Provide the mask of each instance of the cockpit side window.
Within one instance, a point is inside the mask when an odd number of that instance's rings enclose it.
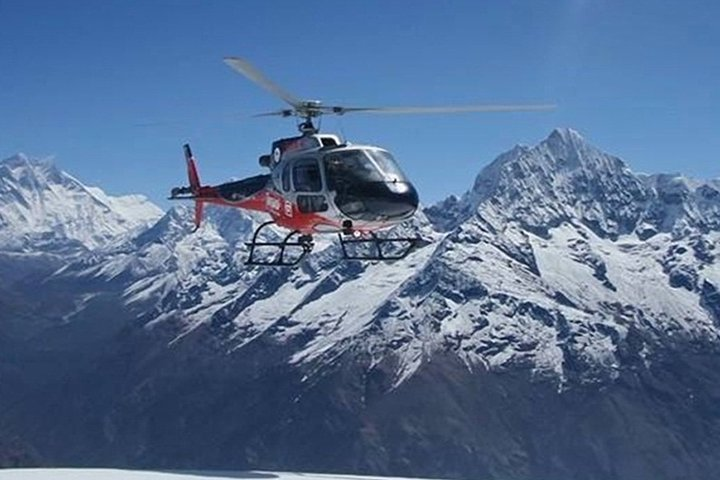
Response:
[[[282,187],[283,191],[287,192],[290,191],[291,187],[290,182],[290,165],[286,164],[282,172]]]
[[[322,178],[317,160],[310,158],[296,160],[293,170],[293,184],[296,192],[318,192],[322,190]]]

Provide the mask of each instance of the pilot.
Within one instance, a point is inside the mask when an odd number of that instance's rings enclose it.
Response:
[[[341,157],[337,156],[330,156],[325,159],[328,189],[331,190],[336,190],[340,179],[344,178],[346,174],[346,167],[343,162]]]
[[[296,190],[302,192],[316,192],[322,190],[322,184],[319,169],[315,166],[306,166],[298,169],[296,179],[297,181]]]

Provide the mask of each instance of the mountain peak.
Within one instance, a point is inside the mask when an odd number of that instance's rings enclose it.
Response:
[[[478,179],[489,176],[506,175],[516,178],[528,175],[535,176],[541,174],[547,177],[570,176],[580,174],[591,177],[600,174],[604,175],[629,172],[627,165],[620,159],[610,155],[593,146],[576,130],[569,128],[555,128],[547,138],[533,147],[518,145],[497,157],[493,162],[480,172]]]
[[[565,178],[580,175],[586,177],[604,176],[629,173],[629,167],[620,159],[605,153],[588,143],[586,139],[575,130],[568,128],[555,128],[546,139],[533,147],[518,145],[500,155],[489,165],[481,171],[477,179],[485,189],[503,178],[509,181],[535,180],[531,183],[537,184],[539,180],[544,180],[544,187],[554,187]]]
[[[557,128],[544,140],[534,147],[516,147],[499,156],[479,174],[468,198],[472,203],[465,211],[482,213],[482,217],[498,219],[500,223],[515,222],[529,230],[542,234],[570,219],[577,219],[591,226],[600,234],[613,236],[623,232],[632,231],[648,192],[642,181],[634,175],[622,160],[606,153],[588,143],[577,131],[569,128]]]
[[[604,168],[625,168],[625,162],[604,152],[592,144],[576,130],[569,128],[556,128],[549,134],[547,138],[538,144],[535,148],[546,148],[553,157],[562,161],[558,164],[565,168],[581,168],[585,169]],[[599,159],[603,160],[598,164]],[[610,163],[604,160],[611,160]]]
[[[40,158],[31,157],[21,152],[19,152],[14,155],[5,159],[0,159],[0,166],[4,166],[11,169],[24,168],[31,168],[40,167],[45,169],[52,168],[56,168],[52,157]]]
[[[56,166],[52,157],[40,158],[29,157],[23,153],[19,153],[15,155],[0,161],[0,185],[12,180],[26,188],[39,189],[47,188],[48,185],[57,184],[72,185],[72,188],[81,188],[81,184],[75,179],[61,170]]]
[[[142,196],[110,197],[99,189],[85,186],[81,182],[57,167],[51,159],[34,159],[22,153],[0,161],[0,249],[15,251],[62,251],[98,248],[139,228],[144,228],[159,218],[162,212]]]
[[[652,225],[655,232],[665,231],[682,236],[698,227],[706,229],[720,225],[719,183],[711,181],[698,181],[674,174],[639,175],[634,173],[622,159],[604,152],[590,143],[574,129],[557,127],[549,136],[534,147],[517,146],[499,156],[479,173],[473,187],[463,199],[451,208],[456,217],[451,221],[434,222],[446,229],[477,215],[498,230],[511,222],[540,235],[546,235],[550,229],[569,222],[583,223],[600,236],[612,238],[635,231],[642,225]]]
[[[19,152],[14,155],[8,158],[4,159],[0,159],[0,165],[21,165],[28,164],[30,160],[28,156],[21,152]]]
[[[561,141],[567,143],[586,143],[586,141],[582,135],[577,131],[571,128],[565,127],[560,127],[554,129],[548,137],[546,141]]]

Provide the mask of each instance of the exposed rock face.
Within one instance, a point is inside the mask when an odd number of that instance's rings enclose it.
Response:
[[[246,269],[244,242],[260,220],[237,211],[213,210],[203,228],[191,235],[187,209],[173,209],[151,227],[122,241],[106,242],[60,263],[44,263],[54,247],[35,243],[38,269],[52,270],[29,310],[30,282],[18,283],[0,298],[7,316],[0,323],[0,430],[32,447],[32,462],[177,468],[262,468],[468,478],[649,478],[707,478],[720,468],[720,292],[720,184],[667,175],[637,176],[621,160],[601,152],[572,130],[557,130],[535,147],[515,147],[484,168],[468,192],[430,207],[404,227],[434,241],[403,260],[388,264],[339,262],[337,248],[326,242],[298,269]],[[19,365],[31,365],[29,374],[19,372]]]

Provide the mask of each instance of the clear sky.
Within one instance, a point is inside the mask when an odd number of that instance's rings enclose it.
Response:
[[[680,172],[699,178],[720,177],[720,3],[714,1],[614,0],[469,0],[465,1],[395,0],[334,1],[196,0],[0,0],[0,159],[21,151],[35,157],[54,156],[57,164],[86,183],[100,186],[111,194],[140,192],[161,204],[170,187],[186,183],[180,145],[189,140],[199,161],[202,180],[213,183],[260,172],[256,157],[267,152],[273,138],[295,134],[293,119],[250,118],[251,114],[280,108],[285,105],[222,64],[223,56],[243,56],[296,96],[349,105],[395,106],[546,102],[558,103],[556,112],[460,114],[451,116],[349,116],[323,119],[322,130],[342,132],[351,142],[377,144],[392,150],[416,185],[425,204],[465,191],[483,166],[516,143],[535,144],[559,126],[575,128],[597,146],[626,160],[636,172]],[[168,122],[157,126],[143,126],[149,122]]]

